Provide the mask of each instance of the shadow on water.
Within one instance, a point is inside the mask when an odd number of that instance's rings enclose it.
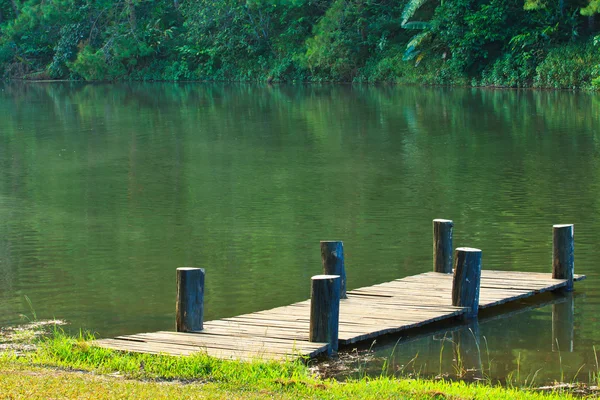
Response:
[[[574,351],[575,324],[574,319],[575,302],[585,298],[585,294],[563,293],[545,293],[534,298],[507,304],[482,311],[477,319],[469,321],[448,320],[406,333],[384,336],[373,342],[365,342],[343,349],[335,362],[323,361],[316,369],[321,373],[341,380],[366,376],[400,376],[434,378],[469,381],[484,381],[519,386],[533,386],[553,381],[557,376],[563,379],[596,382],[599,366],[582,363],[576,372],[579,376],[567,375],[561,360]],[[554,360],[540,359],[537,369],[524,369],[525,358],[533,355],[540,349],[551,350],[556,356]],[[489,339],[496,342],[498,337],[502,337],[502,343],[489,343]],[[490,339],[485,335],[491,332]],[[507,352],[503,349],[513,349]],[[537,335],[530,334],[537,331]]]

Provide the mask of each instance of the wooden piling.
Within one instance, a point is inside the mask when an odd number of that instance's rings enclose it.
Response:
[[[342,241],[320,241],[321,256],[324,275],[339,275],[341,280],[340,287],[340,299],[347,299],[346,290],[346,276],[344,260],[343,243]]]
[[[200,268],[177,268],[177,289],[176,312],[176,332],[186,332],[201,331],[203,328],[203,310],[205,270]]]
[[[561,225],[553,225],[553,252],[552,275],[553,279],[566,279],[567,281],[564,291],[573,291],[574,267],[574,228],[573,224],[563,224]]]
[[[434,272],[446,273],[448,274],[452,273],[452,251],[453,247],[452,243],[453,229],[454,224],[452,220],[440,219],[433,219],[433,268]]]
[[[339,275],[316,275],[311,278],[311,299],[310,318],[309,341],[314,342],[322,342],[330,344],[330,351],[337,352],[338,348],[339,315],[340,305],[340,296],[341,280]]]
[[[456,249],[454,259],[454,271],[452,291],[452,306],[466,307],[468,310],[463,316],[464,319],[476,318],[478,312],[481,272],[481,259],[482,253],[480,249],[463,247]]]

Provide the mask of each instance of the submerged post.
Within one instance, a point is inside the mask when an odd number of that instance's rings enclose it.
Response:
[[[465,247],[461,248],[457,248],[455,252],[454,263],[454,271],[452,291],[452,306],[465,307],[469,310],[463,316],[464,319],[476,318],[478,312],[480,287],[481,267],[481,261],[482,251],[479,249]]]
[[[176,312],[176,332],[188,332],[199,331],[203,329],[203,310],[205,270],[200,268],[177,268],[177,289]]]
[[[434,272],[446,273],[448,274],[452,273],[452,251],[453,247],[452,243],[453,229],[454,224],[452,220],[440,219],[433,219],[433,268]]]
[[[563,224],[561,225],[553,225],[553,253],[552,274],[552,278],[557,279],[567,279],[567,284],[564,291],[573,291],[574,267],[574,228],[573,224]]]
[[[323,274],[328,275],[340,275],[340,299],[346,299],[346,276],[344,260],[343,243],[342,241],[320,241],[321,256],[323,269]]]
[[[339,312],[341,280],[339,275],[316,275],[311,278],[311,303],[310,322],[309,341],[314,342],[323,342],[331,344],[329,354],[333,351],[337,352],[338,346]]]

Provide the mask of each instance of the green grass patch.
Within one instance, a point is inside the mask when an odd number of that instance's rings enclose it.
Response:
[[[297,398],[334,399],[410,398],[415,399],[558,399],[573,398],[567,393],[555,393],[547,394],[480,384],[386,377],[357,379],[341,382],[331,379],[323,379],[313,375],[308,367],[301,362],[241,362],[217,359],[203,354],[180,357],[119,352],[92,346],[89,336],[70,337],[61,332],[56,332],[49,337],[40,340],[35,351],[18,356],[8,352],[0,353],[0,397],[25,398],[59,397],[64,398],[116,398],[120,397],[137,398],[185,398],[190,397],[213,398]]]

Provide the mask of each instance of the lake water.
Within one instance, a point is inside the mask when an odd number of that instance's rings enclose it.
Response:
[[[338,86],[267,86],[202,84],[0,84],[0,325],[19,323],[21,313],[32,319],[28,297],[38,318],[67,318],[73,330],[87,329],[103,336],[174,328],[175,268],[193,265],[207,269],[206,320],[289,304],[309,297],[309,277],[320,272],[319,240],[343,239],[349,289],[431,270],[431,220],[438,217],[455,220],[454,245],[482,248],[484,269],[550,272],[551,268],[552,223],[575,223],[576,273],[588,274],[588,280],[577,284],[574,297],[550,296],[510,308],[511,316],[493,314],[480,318],[481,360],[486,373],[494,379],[534,378],[541,383],[556,379],[585,381],[597,370],[594,347],[600,349],[600,287],[598,233],[600,229],[600,95],[586,93],[402,87]],[[389,373],[454,374],[460,367],[449,339],[462,333],[446,331],[422,332],[420,337],[380,340],[373,348],[375,357],[347,373],[379,373],[387,360]]]

